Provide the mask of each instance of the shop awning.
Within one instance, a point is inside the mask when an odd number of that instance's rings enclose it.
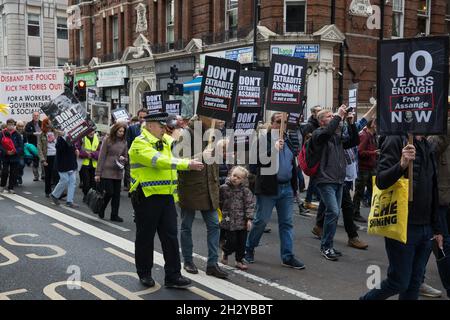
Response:
[[[199,76],[183,84],[184,90],[185,91],[199,91],[201,86],[202,79],[203,77],[201,76]]]

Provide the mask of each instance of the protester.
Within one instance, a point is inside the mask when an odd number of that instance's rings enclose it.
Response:
[[[15,129],[15,123],[14,119],[8,119],[6,122],[7,127],[0,132],[0,151],[2,163],[1,181],[0,186],[2,192],[8,191],[9,193],[14,194],[14,186],[17,181],[17,172],[19,168],[20,158],[23,154],[23,142],[20,134]]]
[[[423,136],[415,136],[413,144],[408,144],[408,139],[404,136],[387,136],[382,144],[380,157],[377,170],[376,180],[377,188],[386,189],[393,185],[403,176],[407,176],[409,163],[413,162],[413,201],[408,203],[408,213],[407,240],[406,244],[389,238],[385,238],[385,246],[389,264],[387,279],[383,281],[379,287],[371,290],[360,299],[366,300],[382,300],[398,294],[400,300],[417,300],[419,295],[419,289],[424,279],[425,268],[432,249],[432,240],[435,239],[439,248],[443,249],[443,241],[442,232],[439,224],[437,172],[434,164],[435,160],[430,145]]]
[[[130,124],[126,131],[126,139],[128,151],[131,147],[132,143],[133,142],[135,138],[139,136],[141,132],[141,127],[144,122],[144,118],[147,114],[147,110],[145,109],[140,109],[137,113],[138,120],[136,124]],[[129,163],[127,163],[124,170],[124,191],[128,191],[130,187],[130,170]]]
[[[37,148],[37,147],[32,144],[28,142],[24,144],[24,164],[27,166],[32,166],[33,168],[34,169],[39,167],[39,152]],[[20,184],[22,184],[22,180],[20,180]]]
[[[86,136],[81,140],[81,145],[77,146],[77,148],[79,151],[79,158],[83,160],[82,165],[80,171],[80,177],[82,181],[83,202],[85,202],[87,193],[91,188],[95,188],[95,171],[97,167],[97,162],[99,157],[101,142],[97,134],[93,131]]]
[[[358,147],[358,154],[359,158],[358,167],[359,168],[355,186],[355,193],[353,198],[354,214],[354,220],[364,223],[368,221],[360,215],[360,203],[364,196],[364,191],[367,186],[369,194],[372,194],[372,178],[375,174],[377,156],[379,153],[379,149],[377,148],[376,127],[376,122],[373,118],[362,131],[360,134],[360,143]]]
[[[40,113],[38,112],[34,112],[32,116],[32,120],[26,124],[25,129],[25,134],[28,142],[32,144],[37,147],[38,143],[38,138],[41,132],[42,128],[42,121],[38,118],[40,118]],[[39,172],[38,168],[33,168],[34,181],[39,181]],[[42,167],[41,179],[44,180],[45,175],[44,170],[45,172],[45,168]]]
[[[109,136],[104,141],[101,146],[97,167],[95,173],[95,182],[101,183],[101,189],[105,191],[103,206],[98,216],[103,219],[105,214],[105,210],[111,200],[111,221],[122,222],[124,221],[119,215],[121,183],[123,177],[125,164],[128,160],[127,147],[125,138],[126,130],[126,124],[122,123],[116,123],[111,129]]]
[[[220,278],[227,278],[229,275],[218,266],[218,250],[220,238],[220,230],[217,210],[219,207],[219,191],[218,176],[219,174],[217,162],[210,164],[205,164],[205,168],[201,171],[179,171],[178,175],[179,187],[178,186],[181,212],[181,237],[180,241],[184,263],[184,269],[190,273],[197,274],[198,270],[193,260],[192,225],[195,215],[196,210],[200,211],[207,228],[207,234],[208,256],[206,274]],[[194,143],[201,143],[201,149],[206,157],[210,156],[211,152],[207,141],[198,140],[194,135],[194,122],[198,119],[194,117],[191,122],[189,128],[184,130],[177,145],[185,143],[190,145],[190,151],[196,150]],[[212,119],[201,115],[200,120],[202,124],[202,134],[212,126]],[[187,156],[194,158],[193,154],[188,155],[181,154],[182,158]]]
[[[293,146],[287,136],[281,138],[276,141],[275,146],[277,153],[279,164],[277,173],[271,175],[267,174],[261,174],[262,168],[271,166],[272,162],[266,165],[262,165],[259,158],[261,154],[271,155],[272,151],[272,135],[280,130],[282,114],[278,112],[272,115],[271,120],[271,125],[266,135],[261,135],[260,139],[267,139],[267,150],[258,150],[253,146],[251,152],[257,152],[258,156],[258,164],[249,166],[251,170],[256,176],[255,187],[255,191],[257,202],[255,215],[252,228],[247,238],[246,247],[245,259],[247,263],[255,263],[254,250],[258,246],[266,226],[270,219],[274,207],[276,207],[278,218],[280,245],[280,254],[283,266],[299,269],[304,269],[305,265],[299,260],[295,258],[293,251],[293,204],[294,198],[298,189],[298,180]]]
[[[23,177],[25,165],[24,154],[20,155],[19,165],[17,170],[17,174],[16,176],[17,180],[16,185],[18,186],[22,185],[23,181]],[[25,123],[22,121],[17,121],[16,126],[16,130],[20,135],[22,139],[24,146],[24,152],[25,150],[25,146],[27,143],[27,138],[25,132]]]
[[[66,140],[67,138],[64,132],[57,130],[58,137],[55,145],[56,153],[56,168],[60,178],[58,183],[50,195],[50,197],[55,205],[59,205],[59,200],[62,196],[65,190],[67,189],[67,195],[66,206],[72,208],[78,208],[79,206],[74,203],[74,197],[76,185],[77,159],[78,149],[77,151],[73,143]],[[48,148],[50,148],[50,143],[47,144]]]
[[[191,285],[191,281],[180,274],[181,267],[178,240],[177,225],[177,212],[175,206],[177,186],[176,182],[177,170],[202,170],[203,166],[199,161],[174,158],[171,151],[171,138],[164,134],[166,122],[167,113],[159,113],[145,116],[146,122],[141,135],[134,140],[129,151],[132,182],[131,191],[133,208],[136,213],[136,229],[135,256],[137,272],[142,284],[148,287],[155,287],[155,282],[152,277],[154,246],[154,235],[158,232],[162,247],[165,264],[164,268],[165,274],[165,286],[173,288],[185,288]]]
[[[247,182],[249,172],[243,166],[234,166],[230,173],[230,176],[223,185],[220,186],[220,206],[222,213],[222,219],[220,223],[221,231],[224,232],[224,243],[222,246],[223,253],[221,261],[224,264],[228,264],[228,256],[235,252],[236,268],[247,271],[248,267],[243,260],[245,253],[245,246],[247,237],[247,233],[251,228],[255,204],[254,196],[251,192],[245,185]]]
[[[42,123],[41,133],[38,137],[38,145],[39,157],[41,164],[44,169],[45,185],[45,194],[47,198],[50,197],[51,189],[53,183],[57,184],[59,180],[59,176],[56,170],[56,148],[57,134],[48,118],[45,118]]]
[[[336,261],[341,253],[334,248],[333,243],[340,211],[347,166],[344,149],[348,149],[358,145],[359,141],[358,133],[354,122],[354,117],[349,117],[348,132],[348,137],[343,137],[340,126],[341,121],[346,120],[347,114],[346,106],[342,105],[338,110],[338,114],[334,115],[330,110],[324,110],[319,112],[317,117],[321,128],[314,131],[312,137],[312,151],[321,153],[320,163],[317,174],[314,179],[324,208],[324,214],[325,216],[320,250],[322,254],[327,260]]]
[[[354,222],[353,217],[354,212],[353,203],[351,195],[351,191],[353,188],[353,183],[357,176],[357,149],[353,146],[352,148],[344,149],[346,164],[346,175],[344,180],[341,206],[345,230],[348,236],[348,246],[358,249],[366,249],[368,245],[359,239],[358,228]],[[325,207],[324,202],[320,202],[316,220],[316,224],[311,232],[320,238],[321,239],[323,233],[324,215]],[[347,117],[343,127],[343,137],[349,140],[349,126],[353,120],[354,115],[350,113]],[[367,123],[363,117],[362,119],[358,121],[356,125],[357,129],[358,129],[360,125]]]
[[[449,265],[439,263],[439,258],[443,259],[441,255],[450,256],[450,233],[449,226],[450,204],[450,129],[447,130],[447,135],[435,136],[430,136],[428,139],[434,150],[437,164],[437,179],[439,195],[439,206],[438,211],[443,237],[443,249],[442,251],[434,245],[433,252],[436,257],[438,269],[443,287],[446,289],[447,297],[450,298],[450,270],[448,269]],[[440,297],[442,292],[423,282],[419,290],[419,295],[430,297]],[[450,118],[448,118],[447,128],[450,128]]]

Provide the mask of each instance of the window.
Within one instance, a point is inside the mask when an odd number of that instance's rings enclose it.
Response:
[[[58,57],[57,62],[58,67],[64,67],[65,64],[68,63],[68,59],[66,58],[59,58]]]
[[[418,20],[417,31],[418,35],[428,35],[430,32],[430,14],[431,8],[430,4],[431,0],[422,0],[418,2],[418,5],[417,16]]]
[[[166,41],[169,45],[169,49],[173,49],[174,37],[174,23],[175,13],[174,0],[168,0],[166,4]]]
[[[238,0],[227,0],[226,3],[226,12],[225,29],[228,35],[228,38],[235,38],[237,37],[238,15]]]
[[[119,21],[118,16],[114,16],[112,26],[113,24],[113,35],[112,33],[113,39],[113,52],[115,57],[119,52]]]
[[[404,14],[404,0],[394,0],[393,2],[392,27],[392,37],[403,37]]]
[[[41,65],[41,58],[36,56],[29,56],[29,67],[40,67]]]
[[[81,27],[81,29],[79,29],[79,54],[80,60],[84,60],[84,31]]]
[[[57,39],[61,39],[68,40],[67,19],[63,17],[57,17]]]
[[[33,36],[40,37],[40,15],[34,14],[28,14],[28,36]]]
[[[306,1],[293,1],[285,0],[285,32],[299,32],[304,33],[306,29],[305,27],[306,17]]]

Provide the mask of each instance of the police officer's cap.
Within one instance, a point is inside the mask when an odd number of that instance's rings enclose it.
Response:
[[[144,117],[144,120],[147,122],[158,122],[163,125],[166,125],[168,114],[169,113],[164,112],[160,112],[162,113],[149,114]]]

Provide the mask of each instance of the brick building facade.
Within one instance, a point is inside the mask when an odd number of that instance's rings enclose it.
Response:
[[[108,0],[88,1],[70,0],[71,4],[81,7],[81,30],[69,31],[71,61],[83,70],[131,64],[146,66],[151,75],[141,73],[124,88],[124,94],[130,94],[131,111],[138,108],[140,92],[133,91],[164,89],[168,74],[168,66],[180,62],[183,81],[192,78],[192,74],[202,69],[202,59],[205,54],[226,56],[231,48],[238,50],[237,59],[242,59],[239,49],[248,49],[252,56],[253,22],[253,0]],[[319,104],[329,107],[337,105],[339,84],[340,44],[344,42],[344,61],[343,84],[344,102],[347,98],[347,87],[354,82],[359,83],[359,104],[368,104],[369,98],[376,95],[376,85],[377,43],[380,32],[379,28],[372,28],[370,21],[377,23],[379,17],[362,17],[349,14],[352,0],[309,0],[305,1],[289,0],[258,0],[258,21],[257,65],[269,66],[271,52],[298,50],[298,45],[309,45],[309,49],[314,49],[313,45],[318,45],[318,54],[309,61],[308,106]],[[405,37],[415,37],[419,35],[449,35],[450,0],[393,0],[386,4],[384,10],[384,38]],[[371,0],[370,5],[379,6],[381,0]],[[247,54],[244,63],[253,62],[253,58]],[[334,12],[330,5],[335,2]],[[140,52],[137,59],[133,53]]]

